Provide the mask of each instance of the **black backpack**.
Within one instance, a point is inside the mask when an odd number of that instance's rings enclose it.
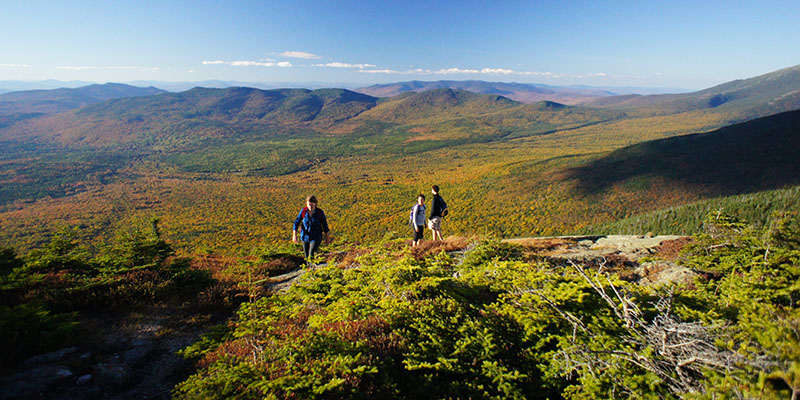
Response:
[[[443,208],[441,214],[442,217],[446,217],[448,214],[448,207],[446,203],[443,198],[441,199],[443,206]]]

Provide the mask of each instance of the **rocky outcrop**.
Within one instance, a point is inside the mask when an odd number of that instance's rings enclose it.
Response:
[[[69,367],[61,364],[53,364],[51,365],[37,365],[18,373],[8,377],[0,383],[0,398],[5,399],[14,399],[33,398],[48,390],[57,384],[73,379],[75,374]]]
[[[697,274],[692,270],[673,262],[679,251],[690,239],[684,236],[664,235],[659,236],[649,235],[598,235],[596,236],[568,236],[509,239],[505,242],[520,244],[536,254],[546,258],[555,263],[567,264],[571,262],[599,266],[617,272],[624,279],[644,285],[671,284],[690,284]]]
[[[126,320],[125,326],[106,334],[98,342],[80,347],[71,347],[33,357],[19,365],[15,373],[0,380],[0,399],[103,399],[107,398],[122,399],[170,399],[173,386],[191,372],[192,363],[178,355],[177,351],[197,340],[201,331],[195,328],[184,329],[163,315],[146,315],[144,320]]]

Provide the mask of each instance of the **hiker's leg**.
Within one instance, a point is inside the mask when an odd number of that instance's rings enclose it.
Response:
[[[313,240],[309,242],[309,250],[308,259],[310,262],[312,258],[313,260],[314,255],[318,249],[320,244],[320,242],[316,240]]]
[[[303,242],[303,250],[304,256],[306,259],[307,261],[310,257],[309,254],[310,246],[310,242],[304,241]]]
[[[441,227],[441,217],[433,217],[430,221],[429,226],[432,232],[432,238],[434,241],[437,240],[441,240],[441,235],[440,231]]]
[[[417,225],[415,230],[414,232],[414,236],[412,242],[412,247],[417,246],[419,245],[421,241],[424,237],[424,231],[425,227],[422,225]]]

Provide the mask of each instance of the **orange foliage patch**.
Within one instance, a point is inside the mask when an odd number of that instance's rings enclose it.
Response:
[[[687,245],[693,242],[693,239],[690,237],[682,237],[677,239],[665,241],[661,243],[656,254],[657,257],[672,261],[677,260],[679,257],[681,250]]]
[[[473,241],[465,237],[457,236],[451,236],[441,241],[424,240],[417,246],[412,248],[412,255],[417,259],[422,259],[431,255],[437,254],[443,251],[447,252],[463,250]],[[410,241],[408,243],[410,246]]]

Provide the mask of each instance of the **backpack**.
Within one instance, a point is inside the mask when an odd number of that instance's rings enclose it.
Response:
[[[414,210],[417,205],[416,203],[414,206],[412,206],[410,213],[409,225],[414,229],[416,229],[415,225]],[[424,212],[423,210],[423,214],[424,216]]]
[[[302,233],[303,229],[303,220],[308,211],[309,211],[307,207],[304,207],[301,212],[299,228],[298,227],[298,232],[301,233]]]
[[[442,217],[446,217],[448,214],[448,207],[446,203],[443,198],[441,199],[443,206],[443,208],[441,214]]]

